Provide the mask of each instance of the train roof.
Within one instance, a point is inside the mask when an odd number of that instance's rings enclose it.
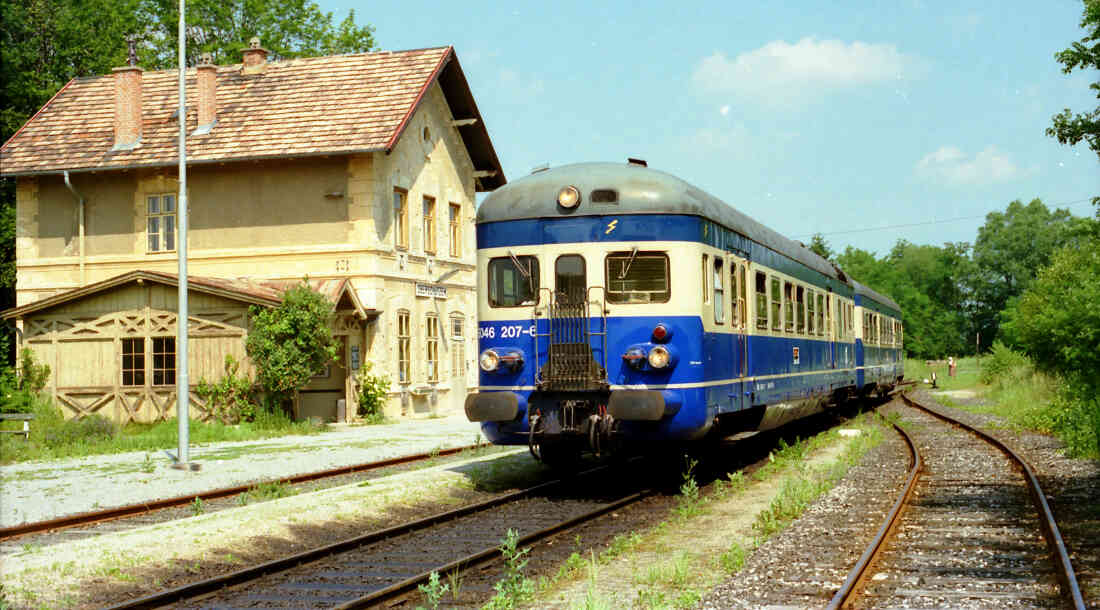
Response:
[[[846,282],[846,278],[828,261],[797,242],[783,236],[715,197],[671,174],[635,164],[597,163],[579,163],[543,170],[513,181],[489,194],[478,208],[477,223],[524,219],[621,214],[678,214],[698,216],[714,221],[827,276]],[[557,192],[566,185],[576,186],[582,193],[582,204],[572,212],[564,212],[556,203]],[[590,193],[597,189],[617,190],[618,204],[594,204],[589,201]]]
[[[869,298],[874,301],[887,306],[895,310],[900,313],[902,308],[893,300],[889,297],[882,294],[854,280],[849,280],[856,294]]]

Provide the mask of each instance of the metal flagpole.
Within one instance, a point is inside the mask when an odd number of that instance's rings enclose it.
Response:
[[[186,170],[186,63],[185,0],[179,0],[178,48],[179,130],[179,190],[177,200],[178,299],[176,364],[177,376],[178,460],[174,466],[180,469],[196,469],[197,464],[191,466],[189,458],[189,404],[188,345],[189,323],[187,255],[187,234],[188,218]]]

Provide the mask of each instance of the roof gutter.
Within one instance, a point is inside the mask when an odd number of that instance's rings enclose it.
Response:
[[[79,237],[78,241],[79,253],[79,262],[80,286],[86,285],[85,255],[85,198],[76,190],[71,181],[68,169],[63,171],[65,185],[78,201],[79,210],[78,215]]]

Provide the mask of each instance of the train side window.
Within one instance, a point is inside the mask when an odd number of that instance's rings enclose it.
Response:
[[[768,310],[767,287],[767,280],[765,274],[761,272],[757,272],[755,278],[756,304],[756,328],[760,330],[767,330],[768,326]]]
[[[716,324],[725,324],[724,297],[724,282],[723,277],[725,272],[723,259],[716,256],[714,260],[713,278],[714,306],[714,320]]]
[[[498,257],[491,259],[488,266],[489,292],[488,299],[490,307],[515,307],[535,305],[538,301],[539,287],[539,263],[535,256],[527,255]]]
[[[781,282],[777,277],[771,277],[771,329],[775,331],[782,331],[782,305]]]
[[[792,283],[785,281],[783,283],[783,305],[785,313],[785,331],[789,333],[794,332],[794,310],[793,301],[794,297]]]
[[[669,301],[671,293],[668,255],[662,252],[631,252],[611,252],[605,259],[605,278],[607,289],[607,302],[612,303],[664,303]]]
[[[739,285],[739,281],[738,274],[740,266],[737,262],[731,259],[729,263],[730,277],[730,288],[729,293],[731,298],[730,303],[730,320],[731,326],[735,329],[739,327],[740,313],[740,308],[738,303]]]
[[[807,308],[807,321],[806,330],[807,334],[813,335],[816,332],[815,327],[815,292],[811,289],[807,289],[806,310]]]
[[[709,265],[709,256],[705,254],[702,257],[702,283],[701,287],[702,289],[703,303],[710,303],[709,276],[710,272]]]
[[[796,332],[800,334],[804,334],[806,329],[806,296],[804,287],[795,285],[794,289],[795,299]]]
[[[820,293],[816,294],[817,302],[817,316],[816,331],[819,336],[824,334],[824,328],[827,323],[826,314],[827,301],[824,295]]]
[[[737,292],[738,314],[736,322],[743,331],[747,325],[746,267],[744,263],[737,263],[737,275],[738,279],[737,284],[738,288]]]

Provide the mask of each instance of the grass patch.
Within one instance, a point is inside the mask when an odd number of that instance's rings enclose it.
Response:
[[[974,357],[956,358],[957,365],[955,377],[950,377],[946,361],[941,364],[934,364],[929,366],[925,360],[907,359],[904,364],[906,378],[921,381],[926,379],[931,380],[931,373],[936,372],[937,384],[938,388],[948,391],[962,389],[972,389],[980,384],[980,359]]]
[[[693,608],[702,600],[704,592],[744,567],[752,551],[768,537],[786,526],[822,494],[832,488],[847,471],[884,438],[882,421],[867,414],[847,424],[864,433],[847,441],[831,430],[791,444],[780,442],[766,464],[749,476],[739,470],[701,490],[693,479],[693,463],[686,462],[679,498],[671,510],[670,519],[644,531],[620,535],[611,541],[603,552],[575,552],[558,567],[556,575],[539,581],[538,594],[557,603],[564,590],[570,608]],[[779,489],[768,503],[764,494],[770,485]],[[727,525],[741,515],[746,515],[737,530]],[[595,587],[591,575],[599,570],[601,588]],[[754,521],[745,511],[760,511]],[[815,460],[822,464],[809,466]]]
[[[272,500],[294,495],[298,492],[286,484],[278,481],[257,484],[237,497],[238,504],[242,506],[254,503]]]
[[[91,416],[78,419],[65,419],[58,408],[48,399],[39,397],[34,406],[35,419],[31,422],[29,439],[7,434],[0,435],[0,464],[8,464],[17,462],[120,453],[134,451],[157,451],[174,448],[178,443],[178,427],[175,419],[149,424],[132,423],[120,426],[101,416]],[[325,429],[324,425],[291,421],[287,416],[280,414],[260,413],[255,421],[232,425],[192,420],[189,427],[190,441],[195,444],[263,439],[294,434],[316,434]],[[3,422],[6,426],[22,422]]]

